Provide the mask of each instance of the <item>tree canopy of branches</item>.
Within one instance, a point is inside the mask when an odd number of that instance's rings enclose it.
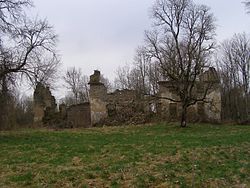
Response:
[[[24,16],[24,9],[32,6],[33,5],[31,1],[29,0],[1,0],[0,3],[0,31],[4,33],[11,32],[13,32],[16,27],[17,24],[20,23],[20,18],[23,18]]]
[[[30,81],[34,82],[34,80],[41,82],[46,82],[55,72],[59,63],[58,56],[56,52],[57,35],[55,33],[52,26],[45,20],[29,18],[25,15],[25,9],[32,6],[32,2],[29,0],[4,0],[0,2],[0,29],[1,33],[0,42],[0,81],[15,77],[13,75],[18,73],[27,77]]]
[[[157,0],[152,9],[152,18],[154,21],[154,27],[152,31],[146,31],[146,43],[147,53],[156,61],[157,61],[162,71],[163,76],[168,80],[172,82],[179,99],[177,100],[170,98],[166,99],[176,102],[180,102],[182,106],[181,126],[186,127],[187,108],[191,105],[195,104],[196,102],[205,100],[206,94],[199,98],[195,95],[194,88],[196,81],[197,83],[198,76],[208,64],[208,59],[214,46],[214,40],[215,30],[214,17],[207,6],[195,4],[192,0]]]
[[[28,21],[25,20],[20,28],[16,29],[15,33],[12,33],[11,35],[13,39],[12,41],[13,45],[5,45],[2,39],[2,44],[0,49],[1,55],[0,78],[6,77],[15,73],[19,73],[24,74],[30,78],[37,76],[37,71],[46,73],[52,64],[52,67],[58,63],[57,57],[55,49],[56,45],[57,37],[54,33],[52,26],[50,26],[46,20],[42,20]],[[42,60],[46,57],[48,58],[46,62]]]

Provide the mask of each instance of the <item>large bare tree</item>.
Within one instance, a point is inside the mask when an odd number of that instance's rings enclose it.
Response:
[[[195,4],[192,0],[157,0],[152,9],[152,17],[154,21],[154,27],[152,31],[146,32],[146,43],[148,51],[152,58],[159,63],[164,76],[167,80],[172,82],[179,99],[167,98],[165,99],[181,103],[182,107],[181,124],[182,127],[186,127],[187,117],[187,108],[199,101],[204,101],[206,97],[206,93],[199,98],[195,93],[194,88],[199,76],[208,64],[208,58],[215,45],[214,40],[215,30],[214,17],[208,6]]]

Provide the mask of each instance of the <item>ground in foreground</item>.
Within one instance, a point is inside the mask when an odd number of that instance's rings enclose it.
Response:
[[[0,187],[121,187],[250,187],[250,126],[197,125],[192,125],[188,128],[182,129],[175,125],[168,125],[162,124],[160,125],[108,128],[101,128],[74,130],[55,131],[45,130],[32,130],[4,132],[0,133]]]

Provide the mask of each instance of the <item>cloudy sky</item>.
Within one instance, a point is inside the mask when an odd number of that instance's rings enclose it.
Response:
[[[118,67],[132,62],[135,50],[143,41],[144,30],[150,28],[150,23],[149,12],[154,0],[70,0],[34,0],[35,7],[35,11],[40,17],[45,18],[54,26],[56,31],[59,36],[59,40],[58,49],[62,57],[63,69],[72,66],[80,67],[86,75],[91,75],[94,69],[99,69],[107,77],[112,80],[115,76],[114,72]],[[250,15],[247,15],[241,0],[195,0],[196,2],[208,5],[215,16],[217,20],[217,37],[219,41],[223,40],[230,37],[235,33],[243,32],[250,33]]]

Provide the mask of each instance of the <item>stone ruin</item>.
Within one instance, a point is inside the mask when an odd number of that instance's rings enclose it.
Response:
[[[39,124],[42,123],[49,126],[62,128],[83,127],[89,127],[91,123],[90,120],[90,107],[89,103],[85,103],[74,105],[67,107],[63,104],[59,105],[59,111],[57,111],[57,106],[55,102],[55,98],[52,95],[48,87],[45,87],[42,83],[38,83],[35,89],[34,94],[33,104],[34,122]]]
[[[107,89],[104,84],[100,82],[100,75],[101,77],[100,71],[95,70],[93,75],[90,76],[90,81],[89,83],[90,87],[89,96],[91,116],[91,125],[94,125],[98,123],[104,119],[108,116],[107,107],[106,109],[107,102],[106,104]]]
[[[201,99],[207,88],[207,93],[205,101],[197,102],[195,105],[189,106],[187,113],[187,117],[189,121],[196,122],[212,122],[217,123],[221,121],[221,100],[220,83],[218,75],[214,68],[210,67],[210,68],[201,75],[200,74],[199,80],[194,87],[195,93]],[[162,98],[171,98],[177,100],[179,100],[174,87],[175,83],[168,81],[159,81],[159,99],[157,103],[158,108],[158,112],[163,120],[176,121],[181,118],[181,110],[182,108],[180,103],[170,101]]]
[[[141,96],[134,90],[130,90],[126,89],[122,90],[117,90],[112,93],[107,93],[107,89],[104,84],[100,82],[100,71],[95,70],[93,75],[90,76],[90,89],[89,94],[90,98],[88,102],[67,107],[63,104],[59,105],[59,110],[57,113],[55,100],[48,88],[39,83],[36,88],[34,94],[34,122],[42,122],[51,126],[55,126],[64,128],[89,127],[100,125],[142,124],[151,120],[153,116],[158,118],[158,120],[176,121],[180,119],[181,111],[181,105],[162,98],[167,97],[178,98],[173,89],[173,83],[169,81],[160,81],[159,84],[160,88],[157,98],[150,96]],[[199,81],[195,87],[198,96],[202,94],[205,88],[205,86],[212,83],[212,87],[207,91],[207,102],[198,102],[188,108],[188,120],[191,121],[221,122],[221,98],[219,80],[217,73],[214,68],[208,68],[210,69],[200,76]]]

